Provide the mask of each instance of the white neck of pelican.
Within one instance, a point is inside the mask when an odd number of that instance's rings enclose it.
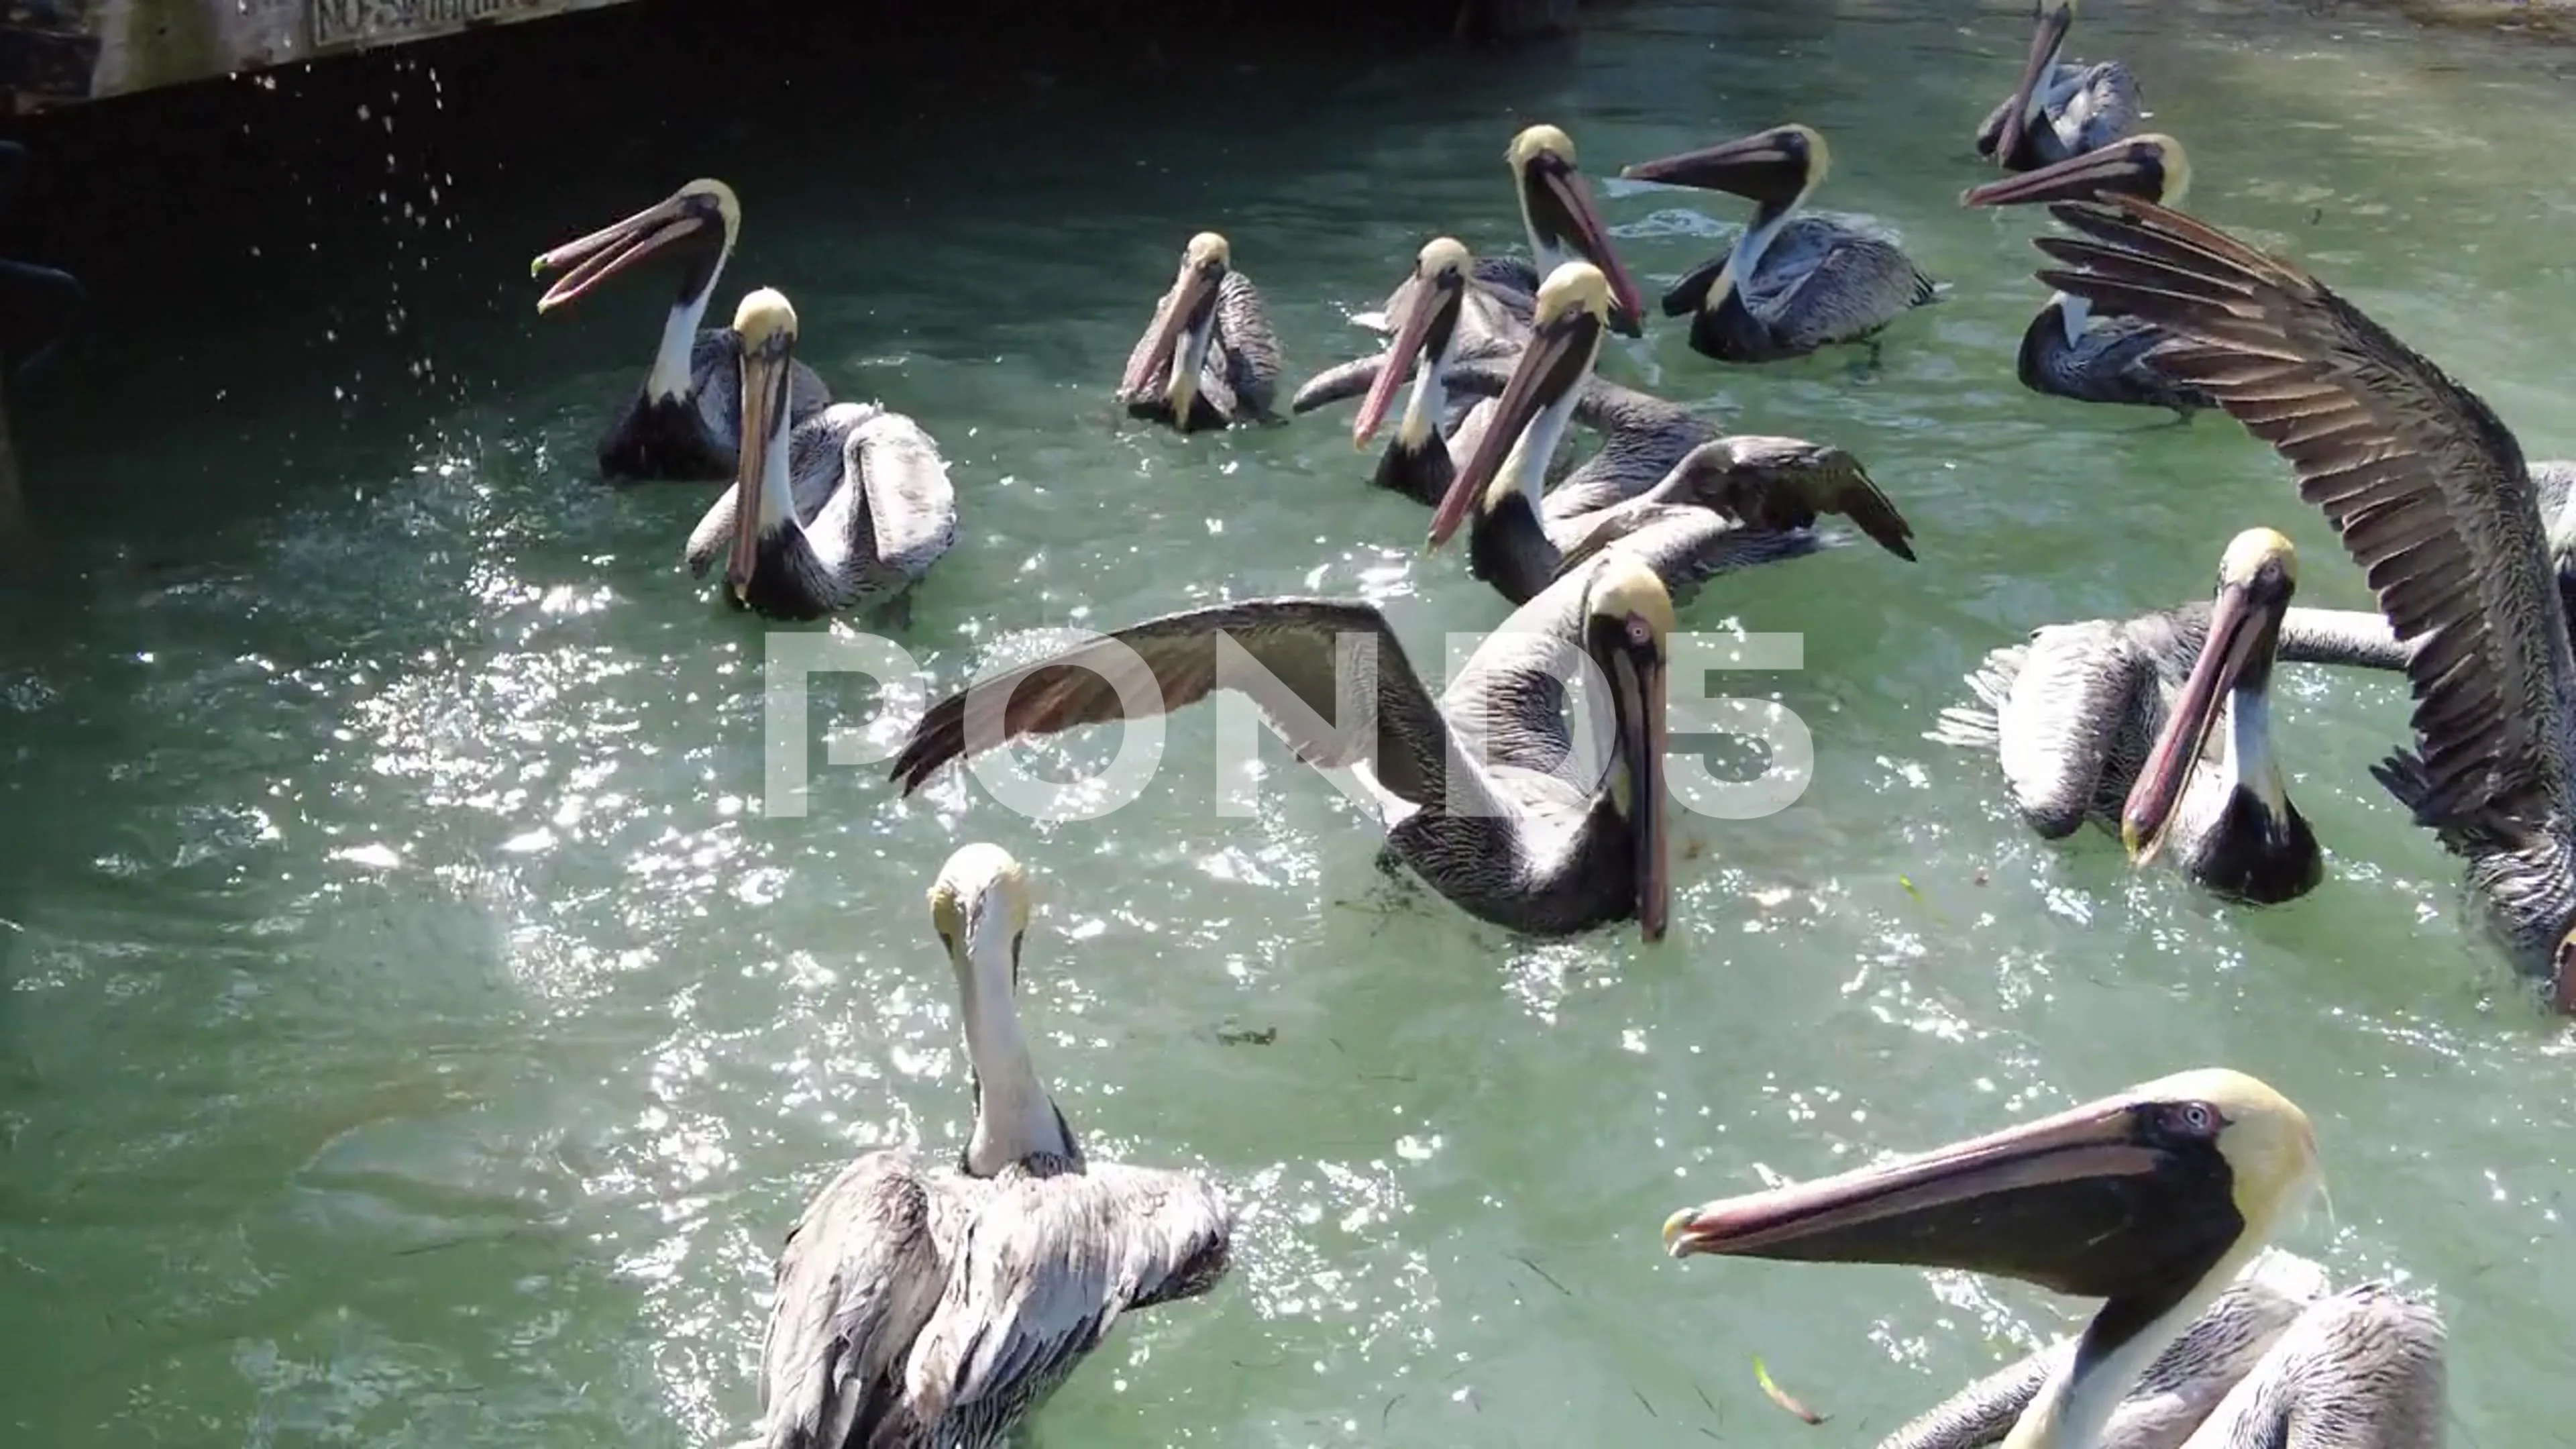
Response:
[[[976,1116],[965,1160],[971,1173],[988,1176],[1037,1152],[1072,1155],[1053,1102],[1037,1076],[1016,1009],[1014,997],[1015,949],[1006,908],[995,900],[958,945],[956,953],[967,1054],[977,1090]]]
[[[2075,1371],[2072,1359],[2047,1382],[2002,1443],[2001,1449],[2098,1449],[2115,1412],[2169,1346],[2196,1322],[2263,1248],[2264,1234],[2250,1227],[2229,1250],[2177,1303],[2114,1349]]]
[[[2285,781],[2271,746],[2268,689],[2240,686],[2231,691],[2229,702],[2229,774],[2235,786],[2244,790],[2263,803],[2274,822],[2285,822],[2288,808]]]
[[[1767,253],[1812,189],[1811,185],[1802,189],[1786,204],[1775,208],[1763,207],[1750,219],[1731,250],[1719,276],[1706,295],[1701,309],[1712,312],[1755,274]]]
[[[1538,411],[1516,439],[1486,493],[1488,510],[1510,491],[1517,490],[1525,498],[1534,515],[1539,515],[1544,497],[1546,468],[1566,433],[1575,408],[1593,373],[1589,364],[1577,374],[1563,396]]]
[[[646,384],[646,395],[655,402],[675,402],[687,397],[694,390],[694,343],[724,262],[721,254],[704,285],[694,297],[676,301],[668,315]]]
[[[1435,433],[1448,405],[1445,372],[1454,359],[1458,329],[1453,327],[1449,339],[1436,353],[1425,358],[1418,370],[1398,432],[1398,443],[1407,452],[1419,452]]]
[[[791,421],[788,408],[781,405],[772,421],[769,443],[765,453],[757,500],[756,524],[758,532],[765,536],[797,523],[790,473]]]

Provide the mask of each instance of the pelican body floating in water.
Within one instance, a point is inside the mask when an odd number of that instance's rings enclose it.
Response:
[[[2061,59],[2075,10],[2074,0],[2042,0],[2025,69],[2013,93],[1982,122],[1976,137],[1976,154],[2011,170],[2028,170],[2102,148],[2128,135],[2142,116],[2138,85],[2127,67],[2116,60],[2086,65]]]
[[[1877,334],[1901,315],[1936,300],[1936,286],[1889,237],[1795,209],[1828,175],[1831,155],[1823,136],[1805,125],[1787,124],[1709,148],[1623,168],[1623,177],[1699,189],[1721,190],[1755,202],[1757,210],[1730,251],[1687,272],[1661,302],[1665,316],[1691,315],[1690,346],[1721,362],[1758,363],[1804,356],[1831,344],[1868,343],[1875,358]]]
[[[1462,338],[1470,355],[1517,348],[1525,339],[1536,294],[1545,277],[1569,261],[1586,260],[1603,272],[1614,290],[1613,331],[1628,337],[1642,336],[1643,299],[1616,252],[1579,169],[1571,137],[1554,125],[1536,124],[1519,131],[1505,152],[1531,258],[1477,256],[1463,299]],[[1412,291],[1424,284],[1419,268],[1388,297],[1379,312],[1359,314],[1352,320],[1380,331],[1395,331]]]
[[[698,481],[728,478],[736,472],[739,451],[738,338],[732,329],[699,327],[718,279],[737,242],[741,211],[732,189],[720,180],[702,179],[688,183],[669,198],[610,226],[541,254],[532,264],[532,274],[564,273],[536,304],[541,315],[576,300],[605,280],[651,257],[662,256],[681,263],[680,286],[644,384],[610,426],[598,447],[598,463],[603,476],[626,480]],[[829,388],[801,362],[791,372],[788,420],[801,424],[831,404]]]
[[[837,404],[800,427],[792,426],[789,403],[798,323],[791,304],[777,291],[763,288],[744,297],[733,324],[739,343],[743,439],[735,482],[706,513],[689,540],[685,558],[693,574],[703,578],[719,554],[727,555],[726,593],[736,604],[772,618],[808,619],[868,606],[904,619],[911,589],[952,546],[958,522],[954,494],[938,445],[910,417],[871,405]]]
[[[2314,278],[2204,223],[2137,197],[2114,196],[2052,208],[2080,237],[2041,237],[2035,244],[2064,265],[2041,271],[2043,282],[2182,334],[2158,353],[2159,366],[2196,385],[2292,466],[2303,498],[2320,507],[2365,575],[2398,640],[2408,643],[2414,743],[2373,769],[2380,782],[2467,865],[2517,963],[2552,976],[2560,1010],[2576,1009],[2576,681],[2566,612],[2533,478],[2514,436],[2485,403]]]
[[[1380,804],[1392,854],[1439,893],[1478,919],[1531,935],[1565,936],[1633,918],[1649,943],[1664,936],[1669,902],[1664,761],[1667,640],[1674,626],[1671,601],[1652,571],[1614,552],[1558,581],[1487,636],[1436,701],[1378,608],[1366,603],[1293,597],[1198,608],[1129,626],[1099,640],[980,681],[932,706],[901,747],[891,775],[907,795],[950,761],[1016,739],[1125,718],[1125,696],[1138,695],[1154,713],[1171,713],[1225,689],[1247,694],[1308,762],[1327,769],[1348,766]],[[1576,652],[1589,659],[1609,694],[1608,760],[1582,760],[1575,751],[1564,681],[1576,677]],[[1218,643],[1222,636],[1254,667],[1237,670]]]
[[[1031,908],[1020,864],[998,846],[973,843],[952,854],[929,893],[933,926],[956,974],[975,1109],[970,1136],[953,1170],[932,1169],[911,1151],[874,1151],[849,1164],[808,1206],[783,1245],[760,1364],[763,1432],[744,1449],[993,1449],[1105,1340],[1123,1314],[1204,1295],[1230,1268],[1233,1213],[1220,1191],[1197,1175],[1091,1162],[1036,1073],[1014,1002]]]
[[[1202,232],[1187,243],[1178,273],[1126,364],[1116,397],[1132,416],[1163,422],[1184,433],[1269,418],[1283,358],[1259,292],[1249,278],[1231,267],[1229,242],[1216,232]]]
[[[1597,488],[1544,490],[1543,471],[1572,421],[1607,335],[1611,295],[1604,275],[1586,262],[1561,266],[1542,287],[1533,315],[1533,332],[1467,462],[1458,469],[1430,524],[1429,547],[1442,546],[1472,509],[1470,569],[1518,604],[1548,587],[1579,540],[1583,553],[1609,545],[1643,561],[1676,594],[1722,571],[1813,551],[1820,541],[1811,531],[1819,511],[1850,515],[1886,547],[1911,561],[1910,528],[1848,454],[1795,440],[1713,439],[1689,448],[1644,495],[1602,498]],[[1616,478],[1625,494],[1644,478]]]
[[[2242,1449],[2255,1445],[2326,1449],[2434,1449],[2441,1444],[2446,1396],[2445,1329],[2436,1311],[2381,1284],[2366,1284],[2283,1312],[2281,1292],[2229,1290],[2305,1203],[2319,1176],[2314,1130],[2302,1110],[2257,1079],[2226,1069],[2182,1072],[2031,1123],[1816,1181],[1732,1198],[1672,1214],[1662,1232],[1668,1253],[1948,1269],[2011,1278],[2104,1304],[2070,1349],[2049,1352],[2036,1376],[2020,1369],[1984,1382],[1887,1441],[1917,1449],[1959,1449],[1991,1441],[2002,1407],[2019,1408],[2001,1442],[2009,1449]],[[2250,1318],[2290,1319],[2263,1347],[2244,1344]],[[2137,1390],[2181,1377],[2182,1402],[2142,1402]],[[2241,1375],[2228,1387],[2207,1382],[2217,1372]]]
[[[2150,353],[2172,335],[2136,317],[2095,317],[2083,299],[2055,292],[2024,333],[2017,360],[2017,377],[2030,391],[2082,401],[2165,407],[2183,417],[2216,404],[2205,392],[2175,381],[2154,363]],[[1968,206],[1998,206],[2094,199],[2111,193],[2137,195],[2170,206],[2178,205],[2189,188],[2190,164],[2180,143],[2167,135],[2148,134],[1967,191],[1961,201]]]
[[[2400,671],[2407,653],[2383,618],[2373,612],[2292,608],[2297,561],[2290,541],[2268,528],[2240,533],[2223,556],[2215,601],[2134,616],[2041,627],[2023,644],[1993,651],[1969,679],[1984,706],[1947,708],[1930,739],[1997,753],[2015,807],[2043,838],[2064,838],[2089,819],[2116,827],[2141,862],[2165,850],[2193,880],[2223,895],[2260,903],[2292,899],[2315,887],[2323,860],[2310,827],[2291,802],[2272,742],[2269,682],[2275,659]]]

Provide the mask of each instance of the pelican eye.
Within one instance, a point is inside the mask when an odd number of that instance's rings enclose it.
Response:
[[[2157,1110],[2158,1126],[2167,1132],[2180,1136],[2205,1139],[2215,1137],[2226,1124],[2226,1119],[2211,1105],[2197,1101],[2163,1106]]]
[[[1625,633],[1628,643],[1641,648],[1650,646],[1654,641],[1651,627],[1646,620],[1639,616],[1632,615],[1625,621]]]

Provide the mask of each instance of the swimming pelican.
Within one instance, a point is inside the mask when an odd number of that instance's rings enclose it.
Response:
[[[2007,1449],[2129,1449],[2150,1444],[2195,1449],[2297,1444],[2305,1449],[2431,1449],[2441,1443],[2446,1393],[2445,1330],[2437,1311],[2376,1282],[2317,1299],[2298,1313],[2229,1390],[2186,1380],[2186,1403],[2145,1403],[2135,1392],[2160,1368],[2190,1371],[2194,1339],[2203,1347],[2200,1373],[2237,1371],[2246,1350],[2225,1351],[2233,1324],[2213,1319],[2230,1286],[2304,1205],[2319,1175],[2314,1130],[2303,1111],[2259,1080],[2224,1068],[2184,1072],[2039,1120],[1917,1155],[1677,1212],[1663,1226],[1667,1253],[1950,1269],[2003,1277],[2105,1302],[2071,1349],[2050,1352],[2041,1384],[2016,1394],[2025,1405],[2002,1440]],[[1994,1403],[1952,1419],[1950,1434],[1891,1439],[1925,1449],[1991,1442]]]
[[[2087,65],[2060,59],[2075,10],[2074,0],[2042,0],[2026,67],[2013,93],[1982,122],[1976,137],[1977,154],[2011,170],[2025,170],[2099,149],[2126,136],[2142,116],[2138,85],[2126,66],[2116,60]]]
[[[1441,894],[1477,918],[1530,935],[1563,936],[1634,918],[1649,943],[1664,936],[1668,904],[1664,756],[1667,640],[1674,626],[1671,601],[1652,571],[1615,551],[1552,585],[1485,638],[1436,702],[1376,605],[1305,597],[1256,600],[1200,608],[1136,624],[1094,642],[989,678],[932,706],[902,746],[891,776],[908,795],[949,761],[1014,740],[1122,718],[1127,694],[1166,714],[1225,689],[1249,695],[1304,759],[1324,768],[1349,767],[1380,804],[1392,854]],[[1563,682],[1577,676],[1576,653],[1588,658],[1609,693],[1609,758],[1577,760]]]
[[[2061,292],[2052,296],[2024,333],[2017,360],[2018,379],[2031,391],[2083,401],[2166,407],[2187,419],[2193,411],[2216,406],[2205,392],[2177,383],[2157,367],[2148,353],[2171,335],[2134,317],[2093,317],[2087,303]],[[2000,206],[2091,199],[2117,191],[2177,207],[2189,188],[2190,164],[2181,144],[2169,136],[2148,133],[2011,178],[1976,187],[1961,196],[1964,206]]]
[[[1187,243],[1178,273],[1126,364],[1116,397],[1132,416],[1164,422],[1184,432],[1268,418],[1282,364],[1281,351],[1259,292],[1248,277],[1232,268],[1228,240],[1215,232],[1201,232]]]
[[[2132,196],[2059,204],[2052,213],[2085,237],[2042,237],[2035,244],[2064,265],[2040,273],[2048,284],[2183,334],[2157,360],[2179,379],[2205,387],[2222,407],[2292,465],[2303,497],[2321,507],[2369,582],[2398,639],[2410,643],[2414,746],[2373,768],[2375,776],[2458,856],[2519,963],[2553,976],[2560,1009],[2576,1009],[2576,814],[2571,814],[2571,766],[2576,764],[2576,662],[2534,483],[2515,437],[2482,401],[2308,274],[2199,221]]]
[[[807,1207],[781,1249],[761,1363],[762,1433],[744,1449],[982,1449],[999,1445],[1107,1336],[1123,1314],[1204,1295],[1229,1270],[1233,1211],[1217,1188],[1195,1174],[1090,1162],[1035,1071],[1014,1002],[1031,905],[1020,864],[998,846],[976,842],[953,853],[929,893],[933,927],[956,975],[975,1112],[969,1138],[953,1169],[933,1168],[908,1150],[876,1150],[848,1165]]]
[[[890,612],[898,623],[908,614],[909,591],[952,546],[958,525],[954,495],[938,445],[910,417],[871,405],[840,403],[792,431],[787,402],[794,366],[797,317],[784,295],[766,287],[744,297],[733,323],[739,342],[743,445],[734,483],[707,512],[690,537],[685,561],[702,578],[720,553],[728,553],[727,594],[734,603],[771,617],[804,619],[865,607]]]
[[[1302,414],[1327,402],[1365,393],[1353,427],[1354,446],[1365,448],[1390,407],[1394,391],[1417,358],[1421,366],[1411,371],[1414,385],[1395,436],[1381,456],[1371,483],[1429,505],[1443,495],[1453,474],[1453,453],[1473,448],[1492,409],[1489,402],[1452,401],[1448,373],[1464,357],[1518,350],[1491,331],[1479,333],[1471,319],[1479,307],[1491,308],[1491,295],[1474,280],[1472,254],[1454,238],[1437,237],[1421,248],[1413,275],[1391,304],[1394,336],[1384,355],[1334,367],[1303,384],[1291,398],[1291,414]],[[1525,339],[1526,319],[1516,324]]]
[[[2297,558],[2288,539],[2261,527],[2237,535],[2221,558],[2215,602],[2035,629],[2026,643],[1992,651],[1969,681],[1985,706],[1946,708],[1930,739],[1997,753],[2016,809],[2043,838],[2064,838],[2089,818],[2118,827],[2130,851],[2144,861],[2172,842],[2175,861],[2197,882],[2219,893],[2263,904],[2292,899],[2315,887],[2323,860],[2309,825],[2290,800],[2271,742],[2269,686],[2275,659],[2400,671],[2407,652],[2376,612],[2292,608]],[[2223,754],[2213,754],[2210,741],[2223,732]]]
[[[1431,522],[1429,547],[1442,546],[1471,509],[1470,570],[1519,604],[1548,586],[1579,539],[1587,552],[1617,538],[1619,548],[1646,561],[1674,593],[1723,571],[1815,550],[1813,523],[1820,510],[1848,515],[1892,551],[1911,560],[1910,529],[1849,454],[1796,440],[1712,439],[1689,448],[1644,495],[1603,499],[1594,489],[1544,491],[1542,471],[1572,420],[1606,336],[1611,296],[1603,274],[1583,261],[1557,268],[1542,288],[1533,314],[1533,333],[1466,463],[1458,469]],[[1615,456],[1605,447],[1604,480],[1641,454]]]
[[[1889,237],[1818,215],[1794,213],[1829,173],[1830,151],[1823,137],[1807,125],[1787,124],[1713,147],[1622,168],[1623,177],[1733,193],[1756,203],[1757,210],[1730,251],[1689,271],[1661,301],[1665,316],[1692,315],[1692,349],[1724,362],[1757,363],[1804,356],[1830,344],[1867,343],[1875,360],[1878,333],[1904,313],[1936,300],[1936,286]]]
[[[1472,354],[1498,345],[1515,349],[1525,338],[1529,316],[1543,278],[1569,261],[1586,260],[1603,272],[1614,290],[1613,331],[1628,338],[1641,336],[1644,307],[1639,291],[1617,255],[1579,169],[1571,137],[1555,125],[1537,124],[1518,132],[1505,153],[1531,257],[1476,257],[1463,334]],[[1379,330],[1393,330],[1420,273],[1392,292],[1379,312],[1361,314],[1352,320]]]
[[[606,279],[658,254],[682,262],[680,287],[645,382],[605,433],[597,450],[602,475],[617,479],[694,481],[732,477],[739,451],[738,338],[728,328],[699,328],[715,285],[736,244],[741,213],[733,191],[719,179],[691,181],[667,199],[612,225],[542,254],[532,263],[533,276],[564,272],[536,304],[541,315],[576,300]],[[801,424],[831,404],[830,391],[819,377],[801,363],[793,369],[789,421]]]

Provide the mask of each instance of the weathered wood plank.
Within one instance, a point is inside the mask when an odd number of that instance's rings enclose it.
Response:
[[[482,26],[514,23],[619,4],[626,0],[0,0],[0,109],[20,113],[454,33]]]

